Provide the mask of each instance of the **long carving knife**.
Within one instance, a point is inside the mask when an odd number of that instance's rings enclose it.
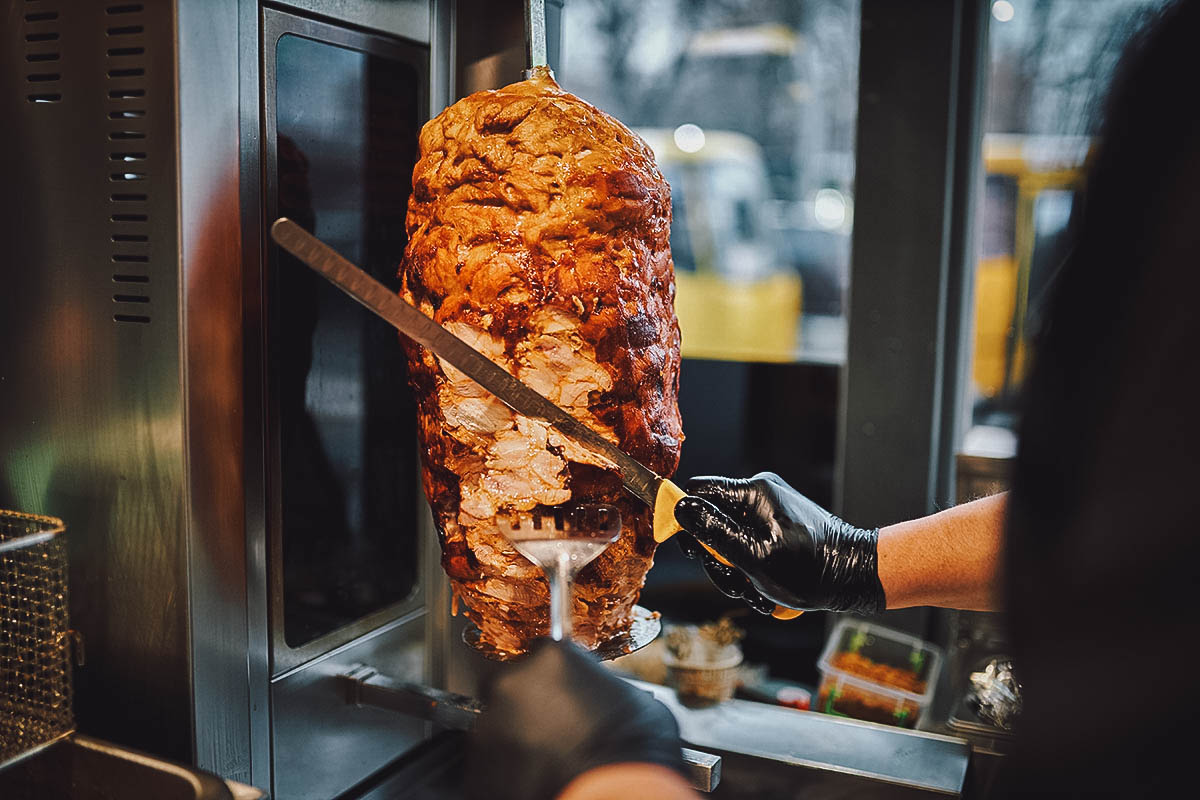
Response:
[[[519,414],[547,422],[564,435],[611,463],[620,474],[626,490],[649,506],[654,512],[654,536],[661,543],[681,530],[674,518],[674,506],[686,494],[669,480],[659,475],[509,373],[401,298],[381,283],[291,220],[281,217],[271,225],[271,237],[284,249],[337,286],[359,303],[391,324],[401,332],[471,378]],[[778,606],[774,616],[783,619],[795,618],[800,612]],[[705,545],[710,553],[724,563],[730,563]]]

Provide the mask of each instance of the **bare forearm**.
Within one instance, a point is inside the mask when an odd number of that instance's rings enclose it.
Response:
[[[579,776],[568,785],[559,796],[557,800],[698,800],[698,796],[681,776],[666,767],[651,764],[629,763],[609,765],[590,770]]]
[[[1001,557],[1007,499],[1007,492],[950,508],[930,516],[882,528],[878,541],[879,573],[889,609],[917,606],[928,606],[987,611],[1000,609],[999,593]]]

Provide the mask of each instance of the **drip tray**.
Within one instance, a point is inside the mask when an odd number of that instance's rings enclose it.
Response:
[[[236,784],[229,784],[212,774],[80,735],[70,735],[0,771],[0,796],[6,800],[257,800],[266,796],[256,789]]]

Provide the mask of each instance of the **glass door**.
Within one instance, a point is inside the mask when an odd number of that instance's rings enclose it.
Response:
[[[309,269],[268,242],[264,288],[268,433],[268,513],[273,671],[278,674],[420,606],[418,461],[415,437],[415,410],[398,333]],[[373,35],[271,11],[264,17],[264,114],[267,223],[287,215],[391,288],[399,289],[398,271],[406,241],[405,216],[420,127],[427,120],[428,48],[397,39]]]

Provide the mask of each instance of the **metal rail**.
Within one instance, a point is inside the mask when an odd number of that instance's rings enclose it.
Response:
[[[349,671],[338,676],[349,704],[373,706],[429,721],[446,728],[467,731],[473,729],[484,707],[480,701],[466,696],[388,677],[365,665],[357,665]],[[720,782],[722,760],[720,756],[685,748],[683,754],[692,787],[703,792],[712,792]]]

